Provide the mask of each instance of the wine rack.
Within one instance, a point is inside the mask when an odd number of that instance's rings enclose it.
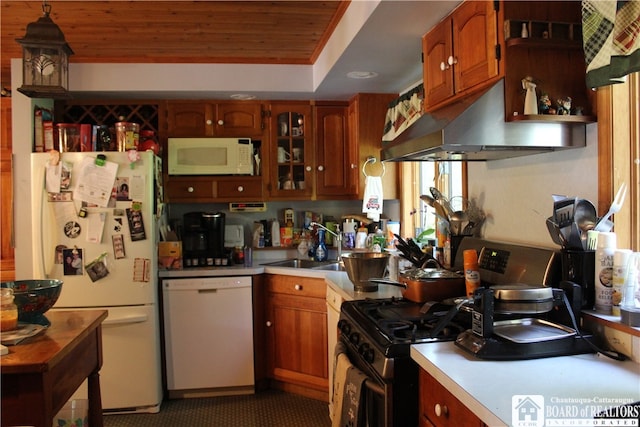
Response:
[[[54,121],[57,123],[83,123],[88,124],[114,126],[116,122],[122,122],[120,121],[139,123],[142,129],[153,130],[158,135],[161,127],[160,118],[160,101],[116,101],[84,100],[78,101],[70,100],[55,102],[54,115]]]

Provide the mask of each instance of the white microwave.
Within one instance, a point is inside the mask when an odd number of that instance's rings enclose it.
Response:
[[[253,145],[250,138],[168,138],[168,151],[167,158],[169,175],[253,175]]]

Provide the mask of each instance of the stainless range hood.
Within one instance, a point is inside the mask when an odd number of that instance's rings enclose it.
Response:
[[[391,142],[382,142],[381,159],[388,161],[484,161],[510,158],[586,146],[586,127],[584,123],[533,122],[522,121],[514,122],[505,122],[504,117],[504,80],[501,80],[489,89],[468,97],[461,101],[430,114],[425,114]]]

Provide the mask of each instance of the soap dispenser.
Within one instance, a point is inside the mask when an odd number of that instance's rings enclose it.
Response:
[[[323,262],[321,261],[327,261],[328,257],[328,252],[325,241],[325,230],[319,228],[318,233],[318,240],[315,249],[313,257],[315,261]]]

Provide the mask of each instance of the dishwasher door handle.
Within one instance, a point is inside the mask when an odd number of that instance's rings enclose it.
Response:
[[[209,289],[198,289],[198,293],[217,293],[218,289],[216,288],[213,288]]]

